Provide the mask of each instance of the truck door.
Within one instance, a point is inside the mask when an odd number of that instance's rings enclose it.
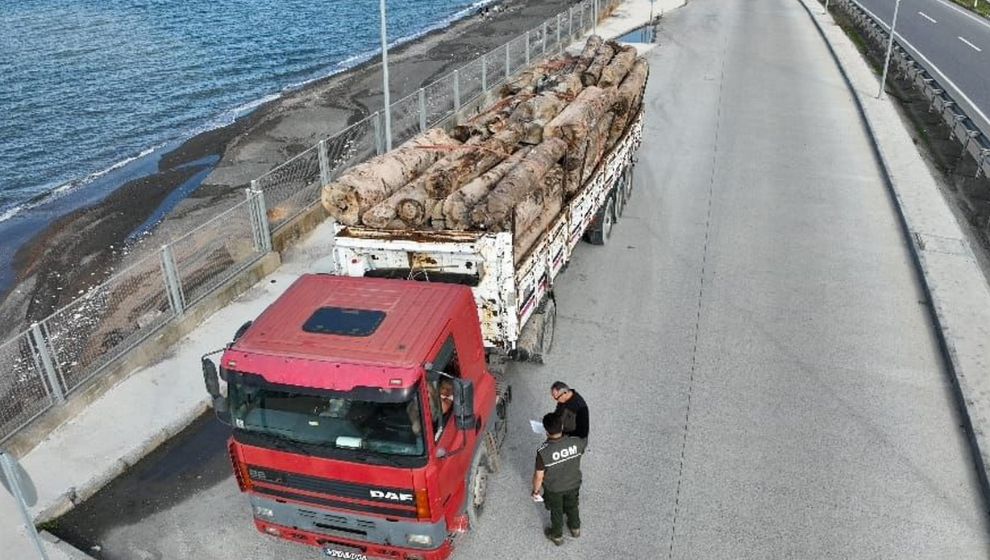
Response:
[[[442,449],[443,458],[438,458],[438,484],[445,510],[450,511],[451,507],[459,508],[463,503],[466,478],[473,452],[474,432],[466,433],[458,428],[452,416],[452,389],[443,381],[447,378],[442,375],[429,386],[431,413],[435,443],[435,453]],[[444,373],[452,377],[462,377],[456,348],[452,335],[448,337],[433,361],[433,369]],[[444,407],[448,412],[444,414]]]

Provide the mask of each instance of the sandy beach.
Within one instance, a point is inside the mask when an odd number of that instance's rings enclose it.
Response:
[[[259,176],[331,134],[379,109],[382,105],[380,58],[376,57],[353,69],[312,83],[265,104],[230,125],[197,135],[161,157],[155,174],[126,183],[96,205],[80,209],[57,220],[19,249],[14,258],[15,285],[0,301],[0,340],[4,340],[52,313],[135,258],[157,248],[165,241],[193,228],[243,199],[243,187]],[[566,0],[508,0],[491,7],[486,13],[470,16],[390,51],[391,97],[395,101],[443,75],[514,38],[572,4]],[[209,168],[200,160],[220,158],[201,185],[179,203],[157,227],[153,234],[136,243],[125,244],[126,238],[152,216],[162,201],[196,174]]]

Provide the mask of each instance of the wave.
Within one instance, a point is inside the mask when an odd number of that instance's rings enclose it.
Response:
[[[127,157],[99,171],[90,174],[82,178],[75,179],[65,182],[53,183],[39,188],[41,192],[28,200],[14,205],[0,213],[0,222],[4,222],[24,212],[59,199],[81,187],[89,184],[133,162],[149,156],[169,143],[164,142],[143,150],[137,154]]]

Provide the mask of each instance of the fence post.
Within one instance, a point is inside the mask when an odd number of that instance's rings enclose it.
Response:
[[[511,58],[510,60],[510,42],[505,43],[505,74],[506,81],[507,83],[510,75]]]
[[[528,66],[530,63],[530,31],[527,30],[525,34],[525,64]]]
[[[593,20],[592,25],[593,33],[597,35],[597,27],[599,12],[598,0],[593,0]]]
[[[569,7],[568,20],[568,42],[572,42],[574,40],[573,25],[574,6],[573,5]]]
[[[326,139],[321,139],[317,146],[319,159],[320,175],[322,185],[326,185],[330,183],[331,180],[330,175],[330,165],[327,150]]]
[[[547,40],[547,23],[548,22],[544,21],[542,27],[542,53],[545,57],[546,52]]]
[[[170,245],[166,244],[161,246],[161,251],[160,255],[163,274],[167,294],[170,306],[175,315],[183,315],[185,304],[180,281],[172,250]]]
[[[558,50],[558,52],[563,52],[563,45],[561,41],[562,14],[558,12],[557,16],[556,27],[556,39]]]
[[[256,180],[252,180],[251,185],[249,199],[250,210],[254,217],[252,225],[252,229],[257,231],[256,237],[258,242],[256,246],[260,252],[267,253],[272,250],[272,242],[270,226],[267,217],[267,209],[263,191],[257,187]]]
[[[40,366],[52,389],[52,394],[57,403],[65,403],[65,393],[59,380],[52,353],[47,340],[42,331],[41,325],[37,323],[32,323],[30,330],[30,338],[33,345],[40,360]]]
[[[459,74],[459,70],[454,69],[453,74],[453,87],[455,122],[456,122],[458,118],[457,114],[460,110],[460,93]]]
[[[425,132],[427,128],[427,115],[426,111],[425,90],[421,87],[418,91],[419,119],[420,128],[421,132]]]
[[[487,84],[487,54],[481,56],[481,71],[482,89],[483,93],[487,93],[488,89]]]
[[[383,117],[381,111],[380,111],[375,114],[375,118],[373,119],[376,151],[376,155],[380,155],[384,153],[384,147],[381,127],[382,127],[381,121]]]

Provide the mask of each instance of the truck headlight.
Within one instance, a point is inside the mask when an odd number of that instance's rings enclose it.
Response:
[[[413,545],[428,546],[432,545],[432,538],[430,535],[412,534],[407,534],[407,542]]]
[[[270,508],[259,506],[255,506],[254,511],[255,515],[259,517],[274,518],[274,511]]]

